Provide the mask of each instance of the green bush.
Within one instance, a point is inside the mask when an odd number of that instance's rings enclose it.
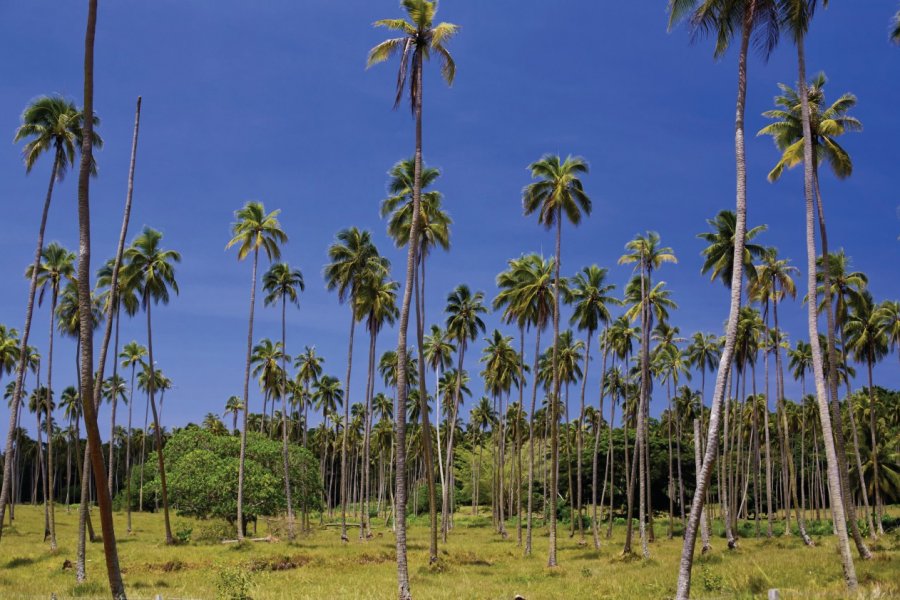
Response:
[[[216,544],[225,539],[230,539],[236,537],[236,527],[221,519],[209,519],[211,520],[202,521],[195,525],[192,535],[192,540],[197,543],[209,543]]]
[[[226,566],[219,571],[216,586],[217,591],[216,598],[219,600],[252,600],[250,593],[252,589],[252,576],[250,572],[239,567]]]

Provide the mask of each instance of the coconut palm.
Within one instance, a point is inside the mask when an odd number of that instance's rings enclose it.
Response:
[[[297,370],[297,377],[298,381],[302,382],[304,397],[308,399],[311,397],[310,387],[312,382],[316,382],[322,373],[322,365],[326,360],[316,353],[315,347],[306,346],[301,354],[295,357],[295,367]],[[302,439],[303,446],[307,447],[307,435],[308,423],[307,412],[310,402],[308,401],[304,403],[304,418],[303,416],[304,427]]]
[[[232,433],[237,431],[237,422],[238,416],[243,409],[243,404],[240,397],[234,395],[229,397],[226,401],[224,414],[226,415],[230,413],[232,416]]]
[[[449,337],[457,345],[457,364],[455,375],[454,389],[449,421],[445,459],[445,472],[450,478],[453,461],[453,444],[460,401],[465,354],[469,344],[477,338],[478,333],[486,330],[481,316],[487,312],[484,302],[484,294],[480,291],[473,293],[467,285],[461,283],[448,296],[445,311],[447,315],[445,326]],[[441,526],[443,539],[446,541],[449,524],[449,509],[443,511],[443,518]],[[449,484],[443,488],[443,505],[450,507]]]
[[[435,396],[437,404],[435,414],[435,425],[437,454],[441,487],[441,494],[446,484],[446,478],[444,470],[440,433],[441,405],[442,394],[438,390],[438,385],[443,371],[451,367],[453,354],[456,350],[456,346],[451,341],[448,333],[437,324],[432,324],[429,335],[424,336],[423,344],[424,352],[424,358],[435,372]],[[443,519],[443,511],[449,508],[442,505],[442,521]]]
[[[700,233],[696,236],[708,244],[701,253],[704,258],[704,262],[701,270],[702,274],[710,274],[712,280],[720,279],[726,287],[730,287],[734,270],[735,246],[737,219],[735,212],[728,210],[723,210],[718,213],[715,218],[706,220],[713,231]],[[745,233],[743,257],[743,268],[748,279],[752,280],[756,274],[753,268],[753,261],[763,256],[766,248],[751,241],[767,229],[767,225],[760,225],[750,229]]]
[[[582,216],[591,214],[592,204],[584,189],[580,176],[588,173],[589,167],[584,158],[570,156],[563,160],[558,156],[546,155],[528,167],[534,181],[523,189],[523,209],[526,216],[538,212],[538,222],[548,229],[555,228],[556,233],[555,254],[555,276],[553,314],[554,340],[553,347],[553,369],[554,379],[551,394],[558,404],[559,385],[556,350],[559,340],[559,311],[562,222],[564,213],[569,221],[576,226],[581,222]],[[556,509],[557,491],[556,473],[558,461],[558,420],[554,412],[550,415],[551,433],[551,481],[550,494],[550,541],[547,566],[557,567]]]
[[[898,11],[892,19],[891,23],[890,38],[892,42],[896,44],[900,44],[900,11]]]
[[[16,371],[16,384],[10,414],[10,421],[4,453],[3,483],[0,492],[0,535],[10,497],[13,453],[12,448],[20,403],[23,393],[23,384],[26,366],[21,359],[29,340],[36,292],[38,286],[37,279],[44,250],[43,246],[45,230],[55,183],[62,180],[68,168],[75,163],[76,149],[84,150],[85,131],[93,146],[102,147],[102,139],[94,130],[93,125],[100,124],[96,114],[86,129],[84,114],[71,102],[61,96],[42,96],[31,102],[24,110],[21,119],[22,123],[16,130],[14,142],[26,141],[23,152],[26,173],[30,173],[41,157],[50,153],[53,157],[49,183],[42,211],[33,263],[30,269],[30,282],[26,306],[25,323],[19,341],[19,360]],[[96,166],[89,151],[88,168],[96,175]]]
[[[900,301],[884,301],[881,306],[881,313],[882,319],[881,326],[887,338],[887,340],[893,350],[898,352],[898,359],[900,359]],[[2,337],[0,337],[0,344],[2,344]],[[0,348],[0,353],[2,353],[2,348]]]
[[[264,397],[259,429],[260,433],[264,433],[266,426],[268,399],[272,397],[274,406],[276,396],[280,394],[284,373],[282,369],[282,363],[286,361],[283,348],[280,342],[274,342],[268,338],[262,338],[253,348],[251,358],[252,369],[251,374],[258,379],[259,385]]]
[[[455,77],[456,65],[446,45],[459,29],[456,25],[444,22],[437,24],[433,22],[438,6],[437,0],[403,0],[402,5],[410,19],[385,19],[376,21],[375,25],[399,32],[402,36],[385,40],[370,50],[367,62],[368,67],[383,62],[399,53],[400,59],[394,106],[399,106],[409,81],[409,97],[416,124],[412,214],[420,214],[423,185],[422,130],[423,79],[424,61],[434,53],[441,60],[441,74],[449,86]],[[397,459],[396,501],[397,505],[397,550],[399,598],[405,600],[410,597],[406,549],[405,509],[406,503],[405,480],[405,415],[402,409],[406,400],[406,359],[403,355],[407,348],[406,338],[410,303],[416,268],[419,234],[419,219],[411,219],[406,268],[406,281],[400,314],[400,324],[398,336],[398,353],[400,357],[400,382],[397,407]]]
[[[649,494],[647,487],[647,474],[649,469],[644,445],[650,441],[646,423],[649,412],[650,386],[650,351],[649,346],[653,315],[660,321],[667,320],[667,309],[675,304],[669,299],[669,291],[662,289],[665,283],[661,282],[651,289],[652,272],[666,263],[678,263],[672,248],[660,246],[660,236],[655,232],[648,232],[644,235],[638,235],[624,246],[627,251],[619,260],[619,264],[634,264],[638,274],[631,280],[626,288],[626,303],[632,306],[626,313],[627,318],[634,321],[640,312],[641,333],[641,402],[638,408],[635,450],[638,454],[639,488],[639,525],[642,547],[642,555],[646,558],[650,557],[645,522],[645,511]]]
[[[733,261],[736,262],[729,285],[731,292],[728,323],[726,327],[726,340],[715,387],[706,453],[697,483],[683,546],[676,596],[679,600],[687,598],[690,592],[690,577],[697,531],[719,437],[719,416],[725,393],[725,385],[732,361],[743,278],[743,261],[746,231],[746,165],[744,135],[744,124],[747,82],[747,61],[751,39],[766,57],[771,53],[777,43],[779,35],[778,0],[669,0],[669,29],[683,21],[687,21],[693,37],[710,35],[715,38],[714,58],[721,58],[739,36],[738,69],[738,84],[735,117],[736,193],[736,211]]]
[[[328,430],[329,419],[339,415],[338,410],[342,405],[344,400],[344,392],[337,377],[326,375],[314,380],[312,399],[316,406],[323,414],[323,420],[321,432],[324,436]],[[328,464],[328,444],[324,444],[323,449],[323,454],[321,458],[321,471],[324,483],[325,479],[325,469]],[[323,486],[323,490],[326,495],[326,508],[331,509],[330,486]]]
[[[286,308],[289,301],[295,306],[299,306],[298,290],[302,292],[305,288],[304,280],[301,271],[293,268],[286,263],[275,263],[263,276],[263,289],[266,293],[263,303],[267,306],[280,302],[281,306],[282,338],[281,343],[282,349],[286,349]],[[285,350],[282,354],[282,368],[283,376],[281,380],[282,419],[283,461],[284,472],[289,473],[288,454],[287,407],[287,391],[285,387],[287,380],[287,363],[289,359]],[[294,520],[289,477],[285,476],[284,480],[288,521],[288,533],[289,539],[294,539]]]
[[[162,237],[161,232],[145,227],[142,233],[136,238],[125,252],[126,265],[124,278],[128,281],[128,286],[133,286],[141,300],[141,304],[147,316],[147,340],[149,377],[153,381],[155,367],[153,354],[151,306],[155,304],[168,304],[170,297],[170,290],[178,294],[179,290],[175,275],[175,263],[181,262],[181,256],[177,251],[163,249],[160,244]],[[156,386],[150,385],[149,390],[149,397],[154,427],[164,513],[166,540],[167,546],[174,543],[169,518],[167,486],[159,416],[155,401]]]
[[[611,320],[610,306],[620,305],[619,300],[611,295],[616,286],[607,282],[608,269],[594,265],[583,268],[567,285],[566,302],[573,305],[573,313],[570,319],[570,325],[577,327],[579,331],[585,332],[583,376],[580,397],[579,425],[577,429],[576,455],[578,458],[576,479],[577,483],[576,506],[579,515],[578,520],[579,532],[583,544],[584,538],[582,511],[582,489],[581,462],[583,439],[582,435],[585,416],[585,396],[592,339],[601,326],[608,326]],[[596,497],[592,503],[596,505]]]
[[[857,362],[867,364],[869,403],[872,408],[869,412],[870,442],[874,481],[879,482],[879,466],[878,461],[879,447],[875,422],[875,413],[876,399],[872,372],[875,364],[886,356],[888,349],[888,339],[883,324],[885,313],[883,307],[876,305],[868,291],[862,291],[851,303],[847,320],[844,326],[847,336],[848,348]],[[882,499],[879,490],[879,486],[875,484],[875,507],[877,511],[876,525],[879,535],[884,533],[882,522],[883,518]]]
[[[127,391],[127,385],[124,379],[118,375],[113,375],[102,382],[101,397],[107,401],[111,407],[113,413],[120,400],[127,404],[128,400]],[[115,447],[116,433],[120,428],[113,426],[110,432],[108,469],[110,473],[115,473]],[[113,491],[114,477],[108,476],[108,488],[112,497]]]
[[[354,299],[356,303],[355,309],[358,314],[366,319],[366,327],[370,336],[367,381],[363,419],[364,423],[362,463],[364,470],[360,480],[361,517],[360,522],[360,539],[365,539],[369,529],[368,514],[369,477],[372,400],[374,394],[375,358],[377,336],[385,324],[394,325],[398,312],[396,305],[396,292],[399,285],[388,278],[388,265],[385,260],[385,268],[369,273],[361,285]]]
[[[131,368],[130,384],[128,398],[128,436],[126,440],[126,489],[127,533],[132,533],[131,510],[131,450],[132,428],[132,410],[133,406],[135,374],[138,365],[143,365],[143,359],[147,352],[146,348],[135,341],[132,341],[124,346],[119,356],[122,368]]]
[[[238,246],[238,260],[242,261],[251,253],[253,258],[251,274],[251,284],[244,380],[242,403],[244,408],[238,478],[237,507],[237,540],[243,540],[244,532],[243,505],[244,467],[245,462],[249,385],[253,339],[253,331],[259,252],[261,248],[271,262],[280,258],[280,246],[287,242],[287,236],[277,219],[280,209],[267,214],[261,202],[251,201],[234,213],[236,220],[232,227],[232,238],[225,247]]]
[[[350,384],[355,326],[362,316],[358,311],[358,296],[361,288],[369,277],[378,277],[389,271],[389,262],[379,254],[377,249],[372,241],[370,232],[353,227],[338,232],[334,243],[329,247],[328,254],[330,262],[325,268],[324,276],[328,290],[337,290],[340,303],[348,302],[351,310],[351,322],[348,345],[348,361],[344,388],[347,394],[347,401],[344,405],[345,412],[344,421],[349,423]],[[344,428],[341,452],[341,539],[347,542],[346,520],[347,500],[349,493],[347,458],[348,428]]]
[[[80,420],[82,412],[82,408],[79,396],[77,390],[74,386],[67,386],[61,393],[59,399],[59,406],[63,411],[64,417],[69,424],[69,429],[71,432],[70,439],[74,442],[76,462],[79,457],[80,451],[78,447],[80,435]],[[71,474],[71,457],[67,452],[66,499],[65,501],[68,513],[69,509],[70,491],[72,487]]]

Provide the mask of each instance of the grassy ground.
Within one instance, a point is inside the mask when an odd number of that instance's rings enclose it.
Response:
[[[394,599],[396,580],[393,535],[379,521],[375,538],[360,543],[352,533],[350,544],[341,545],[336,528],[319,528],[294,543],[254,543],[241,546],[193,542],[173,547],[164,546],[160,514],[136,514],[134,535],[125,537],[125,514],[115,515],[121,563],[130,598],[217,598],[217,586],[223,577],[240,578],[247,572],[254,600],[298,598]],[[427,567],[427,521],[413,519],[409,537],[411,584],[416,599],[512,598],[518,593],[528,600],[575,598],[668,598],[673,596],[681,539],[666,540],[664,527],[657,521],[658,540],[651,547],[652,559],[645,561],[621,558],[624,527],[616,527],[611,541],[603,538],[601,550],[580,546],[561,529],[558,569],[546,569],[547,530],[536,530],[534,556],[525,559],[516,544],[514,522],[507,541],[494,534],[488,517],[459,515],[447,546],[442,546],[439,566]],[[837,550],[831,537],[815,537],[816,548],[804,548],[798,538],[764,540],[743,537],[737,550],[728,553],[723,539],[716,537],[712,554],[695,562],[693,585],[695,598],[765,597],[767,588],[780,588],[784,598],[842,597],[843,586]],[[78,511],[57,510],[59,551],[52,555],[42,540],[42,508],[22,505],[16,509],[15,527],[5,528],[0,546],[0,596],[4,599],[35,598],[108,597],[101,543],[88,544],[88,583],[76,585],[72,570],[62,570],[65,559],[74,562]],[[900,532],[894,531],[875,543],[876,559],[856,564],[864,598],[900,598]],[[193,529],[195,538],[204,527],[198,522],[175,517],[173,530]],[[266,526],[261,522],[259,535],[265,535]]]

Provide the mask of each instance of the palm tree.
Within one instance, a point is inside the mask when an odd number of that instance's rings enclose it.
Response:
[[[77,148],[84,149],[85,132],[95,146],[102,147],[102,139],[94,130],[94,124],[99,124],[99,120],[95,115],[90,125],[85,124],[84,115],[73,103],[60,96],[41,96],[27,106],[22,115],[22,123],[15,133],[14,142],[27,140],[23,150],[26,173],[30,173],[40,157],[51,152],[53,156],[49,184],[43,207],[38,233],[37,245],[31,270],[29,289],[26,305],[25,324],[19,340],[19,359],[16,371],[16,384],[10,414],[10,421],[4,453],[3,483],[0,492],[0,535],[10,497],[13,467],[12,460],[14,455],[12,449],[19,408],[23,392],[23,384],[26,366],[21,359],[28,344],[41,261],[44,251],[43,245],[47,219],[55,183],[62,180],[68,168],[74,165]],[[96,167],[88,145],[89,165],[96,174]]]
[[[469,344],[477,338],[478,333],[486,330],[481,316],[487,312],[484,302],[484,293],[479,291],[473,294],[467,284],[460,284],[448,295],[445,311],[447,315],[445,326],[449,337],[457,345],[457,363],[452,404],[449,421],[445,459],[445,470],[447,477],[451,477],[453,462],[453,444],[460,401],[460,393],[463,381],[463,369],[465,354]],[[449,527],[450,497],[449,485],[445,485],[443,491],[443,506],[448,507],[441,512],[443,517],[441,526],[443,540],[446,542]]]
[[[870,409],[870,438],[875,494],[874,502],[877,513],[876,524],[879,535],[884,533],[882,522],[883,518],[882,500],[879,489],[879,465],[878,460],[879,450],[875,422],[876,399],[872,373],[874,364],[885,357],[888,350],[888,339],[883,324],[885,316],[884,308],[875,304],[870,293],[865,290],[853,299],[848,317],[844,327],[848,337],[847,344],[857,362],[866,362],[868,377],[868,389]]]
[[[898,351],[898,358],[900,358],[900,301],[884,301],[881,306],[882,327],[889,343],[894,351]],[[2,357],[2,346],[0,346],[0,357]],[[0,335],[0,344],[2,344],[2,335]],[[2,358],[0,358],[0,364],[2,364]]]
[[[82,412],[80,399],[77,390],[74,386],[68,386],[60,393],[59,407],[63,409],[64,417],[69,422],[70,438],[74,443],[75,449],[75,457],[77,462],[80,454],[79,446],[80,429],[79,425]],[[69,510],[70,491],[72,487],[71,474],[71,454],[67,452],[66,499],[67,513]]]
[[[816,279],[815,261],[816,257],[814,207],[817,205],[825,274],[825,287],[828,287],[828,242],[822,198],[818,193],[817,152],[814,145],[822,134],[831,133],[825,130],[812,131],[813,115],[807,83],[805,49],[805,39],[817,4],[816,0],[786,0],[782,4],[784,26],[790,33],[797,49],[798,69],[798,94],[800,102],[801,142],[804,167],[804,194],[806,206],[806,228],[808,301],[807,306],[809,335],[813,353],[813,372],[819,405],[823,440],[828,468],[828,482],[835,526],[846,584],[851,591],[857,588],[857,580],[848,541],[842,485],[848,481],[848,477],[841,477],[842,469],[833,433],[843,436],[837,399],[837,382],[834,369],[826,387],[818,336],[818,314],[815,301]],[[831,365],[837,365],[834,340],[834,321],[829,299],[826,295],[825,309],[827,317],[827,356]],[[846,164],[837,168],[834,159],[838,155],[832,148],[831,161],[838,177],[850,175]],[[859,551],[865,557],[870,554],[857,530],[854,536]],[[857,126],[859,122],[849,118],[842,128]],[[833,400],[829,414],[829,391]],[[844,457],[842,438],[839,446]],[[846,97],[851,106],[855,99]]]
[[[48,395],[52,397],[52,374],[56,309],[60,291],[60,285],[63,279],[72,279],[75,271],[74,263],[76,255],[55,242],[51,242],[42,252],[42,256],[36,277],[36,284],[40,290],[38,297],[38,305],[42,304],[45,291],[50,290],[50,322],[47,358],[47,385]],[[51,550],[56,550],[55,514],[53,496],[53,485],[49,489],[48,507],[49,519],[49,529]],[[53,437],[49,429],[51,421],[49,410],[49,404],[47,404],[48,411],[46,416],[47,428],[48,456],[53,457]],[[49,481],[53,482],[53,460],[47,460],[47,477]],[[26,270],[26,277],[32,278],[33,265]]]
[[[574,305],[573,313],[570,319],[570,324],[585,332],[585,349],[583,373],[580,400],[579,423],[577,430],[577,485],[576,506],[578,513],[578,523],[581,543],[584,543],[584,533],[582,523],[582,490],[581,461],[583,441],[582,437],[585,415],[585,395],[590,357],[590,349],[594,333],[602,326],[608,326],[612,318],[609,307],[619,305],[619,300],[611,295],[617,286],[607,283],[608,270],[595,265],[583,268],[569,283],[567,287],[566,302]],[[596,490],[594,496],[592,504],[596,505]]]
[[[138,365],[143,365],[143,359],[147,351],[145,347],[137,343],[137,341],[132,341],[124,346],[118,358],[122,359],[121,366],[124,368],[131,368],[130,386],[128,397],[128,436],[126,442],[126,489],[127,533],[132,533],[131,510],[131,451],[133,394],[134,390],[135,372]]]
[[[325,267],[326,286],[330,290],[337,290],[340,304],[348,301],[351,311],[351,322],[348,346],[348,358],[345,385],[347,400],[344,405],[345,413],[344,421],[349,424],[350,386],[355,326],[362,316],[358,313],[357,298],[364,283],[370,277],[377,277],[389,271],[389,262],[379,255],[378,251],[371,239],[371,233],[352,227],[338,232],[335,242],[329,247],[328,255],[331,262]],[[341,539],[347,541],[346,521],[347,499],[349,492],[347,457],[348,428],[344,428],[341,452]]]
[[[628,253],[619,258],[619,264],[635,264],[638,273],[626,289],[626,304],[631,300],[632,307],[626,314],[627,318],[634,321],[638,313],[636,309],[640,309],[641,331],[641,401],[638,409],[635,451],[638,455],[639,485],[639,523],[643,558],[649,558],[645,521],[645,510],[649,496],[647,485],[647,477],[649,466],[644,445],[649,442],[647,419],[649,415],[650,385],[651,387],[649,345],[654,311],[659,322],[667,318],[666,309],[674,304],[668,297],[668,292],[662,289],[663,282],[651,289],[652,272],[665,263],[678,263],[673,251],[670,247],[660,247],[660,236],[655,232],[649,232],[645,235],[638,235],[624,246]]]
[[[435,372],[435,396],[437,404],[435,414],[436,443],[442,496],[446,481],[443,463],[440,434],[441,401],[442,395],[437,391],[442,372],[451,367],[452,363],[452,356],[456,349],[450,338],[448,332],[436,324],[432,324],[429,335],[424,336],[423,344],[424,352],[424,358]],[[449,508],[442,505],[442,521],[443,519],[443,511]]]
[[[554,339],[552,355],[554,381],[551,393],[554,401],[551,405],[551,469],[552,473],[550,495],[550,543],[548,557],[548,566],[557,567],[556,516],[557,483],[555,474],[558,462],[558,418],[554,411],[558,402],[560,385],[557,368],[557,348],[559,341],[559,313],[561,242],[563,211],[571,223],[577,226],[584,215],[591,214],[592,202],[584,191],[580,176],[589,172],[588,163],[583,158],[569,156],[564,161],[558,156],[546,155],[528,167],[533,179],[538,180],[523,188],[523,209],[526,216],[538,212],[538,222],[547,229],[556,228],[555,260],[555,277],[553,315]]]
[[[237,422],[238,416],[243,409],[243,404],[240,397],[233,395],[228,398],[226,402],[224,414],[226,415],[230,413],[232,416],[232,432],[238,431]]]
[[[247,424],[249,409],[248,397],[253,339],[253,330],[259,250],[263,250],[270,261],[280,259],[280,246],[287,242],[287,236],[277,218],[280,209],[267,214],[262,202],[250,201],[235,213],[236,222],[232,226],[232,238],[225,247],[238,246],[238,260],[242,261],[252,253],[253,257],[251,276],[251,284],[243,393],[242,403],[244,408],[239,465],[237,503],[237,539],[242,542],[244,534],[243,501]]]
[[[271,396],[274,411],[275,397],[280,394],[284,373],[281,365],[285,360],[283,348],[280,342],[274,342],[268,338],[263,338],[253,347],[251,361],[253,367],[252,376],[257,377],[263,396],[263,407],[261,415],[259,430],[261,434],[265,432],[266,426],[268,400]]]
[[[740,46],[738,56],[738,84],[735,117],[736,193],[736,212],[733,260],[735,264],[730,285],[731,294],[725,345],[715,386],[706,452],[696,488],[684,541],[680,563],[676,599],[683,600],[689,596],[691,570],[698,526],[719,438],[719,414],[724,400],[726,383],[733,357],[743,277],[743,257],[746,238],[746,166],[744,136],[744,122],[747,84],[747,61],[751,39],[755,39],[764,56],[768,56],[777,44],[779,27],[776,5],[779,0],[669,0],[669,28],[686,19],[693,36],[710,35],[716,39],[714,55],[717,59],[723,56],[739,32]]]
[[[718,213],[714,219],[708,219],[707,223],[712,227],[712,231],[700,233],[696,236],[708,244],[701,253],[704,257],[704,263],[701,269],[702,274],[711,274],[711,280],[719,279],[726,287],[730,287],[734,271],[736,238],[737,216],[733,211],[723,210]],[[751,241],[767,229],[767,225],[759,225],[747,231],[744,238],[743,265],[747,278],[752,280],[756,274],[753,268],[753,261],[762,257],[766,248]]]
[[[128,262],[124,272],[128,287],[132,285],[141,299],[141,304],[147,316],[147,340],[149,377],[153,381],[155,365],[153,354],[151,306],[155,304],[168,304],[171,290],[178,294],[179,290],[175,276],[175,263],[181,262],[181,255],[176,251],[163,249],[160,245],[163,233],[146,227],[143,231],[132,243],[125,253],[125,257]],[[151,385],[149,389],[150,406],[152,411],[164,514],[167,546],[174,543],[169,520],[167,486],[159,416],[155,401],[156,386]]]
[[[441,206],[442,194],[435,190],[423,191],[436,180],[440,173],[437,169],[423,167],[420,190],[422,190],[419,212],[417,260],[418,264],[414,274],[414,285],[415,295],[419,393],[425,464],[429,496],[429,512],[431,524],[430,551],[430,562],[437,561],[437,535],[436,502],[432,445],[428,414],[426,381],[424,374],[425,272],[425,259],[433,247],[439,246],[448,251],[451,219]],[[381,217],[389,216],[388,232],[400,249],[409,244],[411,229],[411,216],[415,204],[414,200],[416,164],[415,159],[408,159],[395,164],[389,173],[390,179],[388,189],[391,196],[382,202]]]
[[[294,306],[299,306],[298,290],[303,291],[305,286],[301,270],[292,268],[286,263],[278,263],[271,266],[269,270],[263,275],[263,289],[266,293],[264,304],[268,306],[280,301],[281,305],[282,337],[281,343],[282,349],[286,349],[286,307],[289,300]],[[285,350],[282,355],[282,368],[283,376],[281,380],[282,418],[283,459],[285,474],[289,472],[288,455],[287,408],[287,392],[285,388],[287,380],[287,363],[288,357]],[[294,521],[289,477],[285,475],[284,479],[288,520],[288,534],[290,540],[294,538]]]
[[[890,38],[892,42],[896,44],[900,44],[900,11],[898,11],[892,19],[891,25]]]
[[[329,417],[337,415],[338,408],[344,403],[344,393],[338,378],[326,375],[315,380],[313,393],[312,397],[317,409],[321,411],[323,415],[322,431],[323,435],[328,431],[328,425]],[[325,480],[325,470],[328,464],[328,447],[326,443],[323,447],[323,455],[321,459],[321,471],[324,484]],[[330,511],[331,507],[330,486],[323,486],[323,491],[326,495],[326,506],[322,509],[326,508]]]
[[[375,25],[400,32],[402,37],[388,39],[370,50],[367,62],[368,67],[383,62],[400,52],[400,59],[394,107],[399,106],[409,79],[409,96],[416,123],[412,214],[420,215],[423,184],[422,129],[422,112],[424,60],[434,53],[441,59],[441,75],[450,86],[455,76],[456,65],[446,45],[459,29],[456,25],[444,22],[435,25],[433,21],[438,7],[437,0],[401,0],[409,19],[387,19],[376,21]],[[398,335],[398,352],[400,360],[400,382],[397,407],[397,455],[397,549],[399,597],[404,600],[410,597],[406,549],[405,510],[405,415],[402,410],[406,400],[406,340],[409,312],[419,241],[419,219],[411,219],[406,270],[406,281],[400,315],[400,329]]]
[[[364,424],[362,465],[364,469],[360,483],[360,501],[361,505],[360,520],[360,539],[365,539],[369,529],[368,514],[369,506],[368,502],[370,463],[370,450],[372,399],[374,394],[375,356],[377,336],[385,324],[393,325],[397,317],[396,294],[399,284],[388,279],[388,265],[385,258],[384,268],[379,268],[376,273],[370,272],[361,285],[355,298],[356,304],[355,311],[366,318],[366,327],[370,335],[369,354],[367,373],[367,384],[364,411]]]
[[[295,365],[298,381],[302,382],[304,398],[310,399],[310,386],[311,382],[317,381],[322,372],[322,365],[326,360],[316,353],[315,347],[306,346],[303,353],[295,357]],[[302,439],[303,446],[307,447],[307,434],[308,422],[307,413],[309,402],[304,402],[304,429]]]

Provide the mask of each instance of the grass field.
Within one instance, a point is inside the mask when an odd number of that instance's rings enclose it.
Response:
[[[125,536],[125,514],[115,514],[121,562],[129,598],[216,598],[220,580],[247,575],[254,600],[308,598],[388,599],[395,597],[394,541],[390,530],[377,521],[376,537],[366,542],[357,541],[354,531],[350,544],[341,545],[336,528],[318,528],[295,542],[249,543],[241,546],[191,542],[173,547],[164,546],[161,514],[134,514],[135,534]],[[525,559],[516,543],[514,522],[509,540],[502,540],[492,529],[489,516],[472,517],[460,514],[438,565],[427,567],[427,522],[413,519],[410,530],[410,575],[415,599],[510,599],[519,594],[528,600],[583,598],[668,598],[673,596],[681,539],[666,540],[664,527],[657,521],[658,540],[651,546],[652,559],[645,561],[620,556],[625,527],[616,527],[611,541],[603,538],[601,551],[579,545],[565,533],[560,536],[559,568],[546,569],[547,530],[536,530],[534,556]],[[779,588],[785,598],[843,597],[843,585],[837,551],[832,537],[814,537],[817,546],[805,549],[798,538],[741,539],[738,549],[729,553],[722,538],[713,539],[713,552],[695,563],[693,588],[695,598],[764,598],[767,588]],[[14,527],[5,529],[0,547],[0,598],[6,600],[34,598],[108,597],[101,543],[88,544],[88,582],[76,586],[73,570],[62,570],[65,559],[74,562],[78,512],[57,508],[59,551],[52,555],[42,540],[42,507],[19,506]],[[900,598],[900,532],[893,531],[875,543],[876,558],[856,563],[863,598]],[[175,516],[172,529],[200,531],[204,524]],[[261,520],[259,535],[266,535],[266,527]]]

